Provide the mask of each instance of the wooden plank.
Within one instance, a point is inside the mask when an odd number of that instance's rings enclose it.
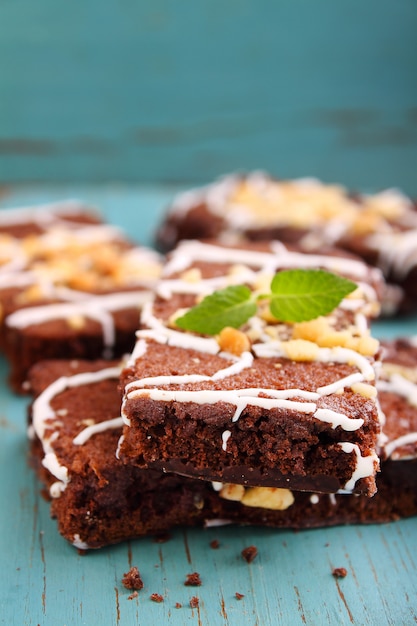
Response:
[[[104,5],[97,1],[59,6],[51,0],[23,1],[3,4],[0,10],[0,181],[102,181],[115,180],[163,182],[206,181],[227,171],[263,167],[280,176],[317,175],[331,181],[343,180],[352,187],[400,186],[408,193],[417,194],[415,171],[417,160],[417,53],[416,46],[417,7],[413,0],[380,1],[377,8],[371,0],[354,0],[350,2],[241,0],[172,3],[165,0],[149,3],[122,2]]]

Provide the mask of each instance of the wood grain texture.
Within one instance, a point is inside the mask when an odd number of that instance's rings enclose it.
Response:
[[[357,526],[297,532],[281,530],[229,527],[175,531],[167,543],[157,543],[148,538],[81,555],[58,535],[55,522],[49,518],[49,507],[39,494],[39,485],[27,463],[26,412],[28,399],[15,397],[5,388],[6,364],[0,360],[0,594],[0,623],[9,626],[65,625],[146,626],[161,624],[165,626],[306,626],[352,626],[408,626],[417,622],[417,556],[417,518],[371,527]],[[77,197],[97,204],[109,220],[129,230],[132,237],[150,244],[155,226],[174,190],[157,187],[68,186],[12,188],[0,201],[0,207]],[[384,322],[376,325],[376,334],[387,337],[397,334],[417,334],[417,317],[400,324]],[[130,592],[123,587],[121,579],[133,564],[139,568],[145,585],[136,598],[129,600]],[[202,587],[184,587],[186,575],[196,571],[201,575]],[[249,545],[257,545],[258,555],[249,565],[240,552]],[[334,567],[346,567],[347,576],[338,580],[331,575]],[[163,603],[155,603],[149,597],[154,593],[162,594]],[[191,609],[190,598],[199,597],[199,606]],[[212,540],[219,540],[218,550],[209,547]]]
[[[102,3],[95,0],[65,4],[44,0],[34,3],[20,0],[0,5],[0,181],[91,181],[172,182],[207,181],[215,176],[237,169],[264,168],[279,176],[317,175],[332,182],[342,180],[352,187],[378,188],[395,185],[417,195],[416,169],[417,161],[417,8],[415,0],[343,1],[309,0],[228,0],[134,2]]]

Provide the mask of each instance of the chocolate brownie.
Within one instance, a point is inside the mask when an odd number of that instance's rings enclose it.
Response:
[[[145,305],[136,347],[122,374],[124,437],[121,447],[121,458],[142,468],[153,468],[207,480],[332,493],[339,491],[372,495],[375,491],[375,475],[378,469],[377,446],[380,426],[376,400],[374,363],[378,356],[379,344],[369,333],[368,317],[378,310],[375,280],[380,275],[360,261],[338,255],[314,255],[297,252],[277,243],[252,243],[239,248],[185,240],[171,255],[158,286],[155,302]],[[337,271],[356,280],[360,287],[329,315],[309,322],[283,324],[271,316],[268,308],[262,308],[239,330],[227,328],[214,338],[178,329],[174,321],[186,308],[194,305],[202,296],[229,285],[245,283],[253,292],[264,294],[274,273],[289,268],[319,267]]]
[[[207,512],[202,505],[204,492],[214,493],[209,484],[151,470],[143,471],[131,465],[124,465],[115,457],[122,430],[120,408],[121,400],[118,391],[118,377],[122,365],[118,362],[59,361],[38,362],[31,370],[29,376],[31,391],[35,399],[31,406],[32,428],[32,458],[34,466],[46,489],[46,494],[51,500],[51,516],[57,519],[59,532],[79,549],[95,548],[147,534],[159,534],[181,524],[203,524]]]
[[[143,302],[150,298],[153,284],[160,271],[160,258],[154,251],[136,246],[116,227],[98,222],[97,216],[90,217],[89,213],[69,213],[69,219],[64,219],[64,213],[44,208],[38,211],[12,210],[0,214],[0,222],[4,228],[0,236],[1,247],[0,276],[1,343],[11,365],[10,384],[17,391],[21,392],[28,368],[40,358],[94,358],[118,356],[132,349],[135,332],[139,323],[139,312]]]
[[[373,497],[309,493],[279,489],[213,483],[150,470],[144,470],[118,461],[116,454],[122,429],[117,381],[121,366],[119,362],[81,362],[52,361],[35,364],[30,373],[31,391],[36,399],[32,406],[32,459],[51,503],[51,515],[57,519],[59,532],[78,549],[96,548],[149,534],[156,535],[179,525],[186,526],[203,525],[210,526],[232,523],[277,527],[308,528],[340,524],[386,522],[417,514],[417,411],[412,393],[404,394],[395,382],[400,392],[380,390],[380,402],[386,416],[384,458],[378,480],[378,493]],[[402,368],[402,376],[416,376],[417,354],[412,367]],[[387,382],[399,373],[397,368],[388,367],[384,376]],[[405,350],[408,360],[412,358],[412,351]]]
[[[8,245],[12,246],[14,238],[21,239],[30,235],[38,235],[46,232],[52,227],[76,228],[81,225],[102,223],[102,218],[96,209],[76,200],[69,200],[45,204],[22,207],[0,209],[0,234],[3,254]]]
[[[267,240],[276,239],[289,243],[298,243],[308,250],[320,250],[323,245],[336,245],[360,255],[367,262],[379,266],[393,287],[387,290],[383,312],[390,313],[417,307],[417,212],[415,203],[399,191],[391,189],[371,195],[349,193],[343,186],[326,184],[314,179],[277,180],[262,172],[253,172],[246,175],[230,175],[202,188],[190,190],[177,196],[157,232],[156,243],[164,251],[170,250],[182,239],[203,239],[209,237],[220,237],[224,240]]]

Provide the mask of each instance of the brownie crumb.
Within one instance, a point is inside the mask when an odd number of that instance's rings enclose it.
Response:
[[[127,589],[138,590],[142,589],[144,585],[137,567],[136,566],[132,566],[129,571],[130,572],[125,573],[123,578],[122,583]]]
[[[220,542],[216,539],[215,539],[210,542],[210,547],[213,549],[218,549],[220,546]]]
[[[198,608],[199,606],[199,601],[198,597],[194,596],[190,599],[190,607],[193,608]]]
[[[163,543],[168,542],[171,538],[172,536],[168,533],[162,533],[153,537],[153,542],[156,543]]]
[[[182,604],[178,602],[176,602],[175,607],[176,608],[178,608],[176,609],[182,608]]]
[[[137,597],[138,597],[138,591],[135,590],[133,593],[128,596],[128,600],[131,600]]]
[[[236,591],[235,596],[237,600],[242,600],[240,599],[244,598],[244,594],[242,594],[238,592],[237,593]]]
[[[150,599],[154,602],[160,603],[164,601],[163,596],[157,593],[153,593],[152,595],[151,593]]]
[[[338,567],[340,568],[334,568],[332,572],[332,575],[336,578],[342,578],[346,577],[347,573],[347,572],[346,568],[342,567]]]
[[[199,573],[195,572],[191,574],[188,574],[186,579],[184,583],[185,586],[201,586],[202,582]]]
[[[256,557],[258,553],[256,546],[250,546],[245,548],[244,548],[241,553],[242,557],[249,563],[251,563]]]

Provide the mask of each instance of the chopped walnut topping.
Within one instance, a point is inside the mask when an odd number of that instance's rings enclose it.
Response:
[[[70,327],[71,328],[75,330],[79,330],[85,327],[86,323],[86,320],[84,316],[80,315],[72,315],[66,319],[67,323]]]
[[[335,347],[339,346],[354,350],[365,356],[373,356],[379,348],[379,342],[374,338],[368,335],[362,336],[355,336],[355,329],[353,326],[348,330],[339,331],[332,328],[327,319],[320,317],[311,321],[294,324],[293,331],[293,340],[304,340],[312,342],[316,344],[320,347]]]
[[[366,398],[370,398],[371,399],[376,397],[377,395],[377,389],[373,386],[365,383],[360,382],[353,384],[351,387],[354,392],[357,393]]]
[[[251,345],[247,335],[242,332],[241,331],[231,327],[224,327],[218,336],[217,340],[221,349],[226,352],[239,356],[244,352],[250,350]]]
[[[271,510],[284,510],[290,507],[294,502],[294,496],[290,490],[283,488],[261,487],[251,487],[246,489],[243,497],[241,503],[246,506],[263,508]]]
[[[302,339],[295,339],[280,343],[286,355],[290,360],[297,361],[313,361],[317,358],[318,354],[318,344]]]
[[[220,497],[221,497],[227,500],[234,501],[241,501],[244,496],[245,491],[245,487],[242,485],[227,483],[222,488],[219,493]]]
[[[184,281],[192,283],[196,283],[200,281],[202,277],[201,272],[201,270],[197,268],[191,268],[182,273],[180,277]]]
[[[246,506],[263,508],[271,510],[284,510],[290,507],[294,501],[294,496],[290,490],[281,488],[263,487],[250,487],[246,488],[242,485],[226,483],[220,491],[219,496],[227,500],[237,501]]]

